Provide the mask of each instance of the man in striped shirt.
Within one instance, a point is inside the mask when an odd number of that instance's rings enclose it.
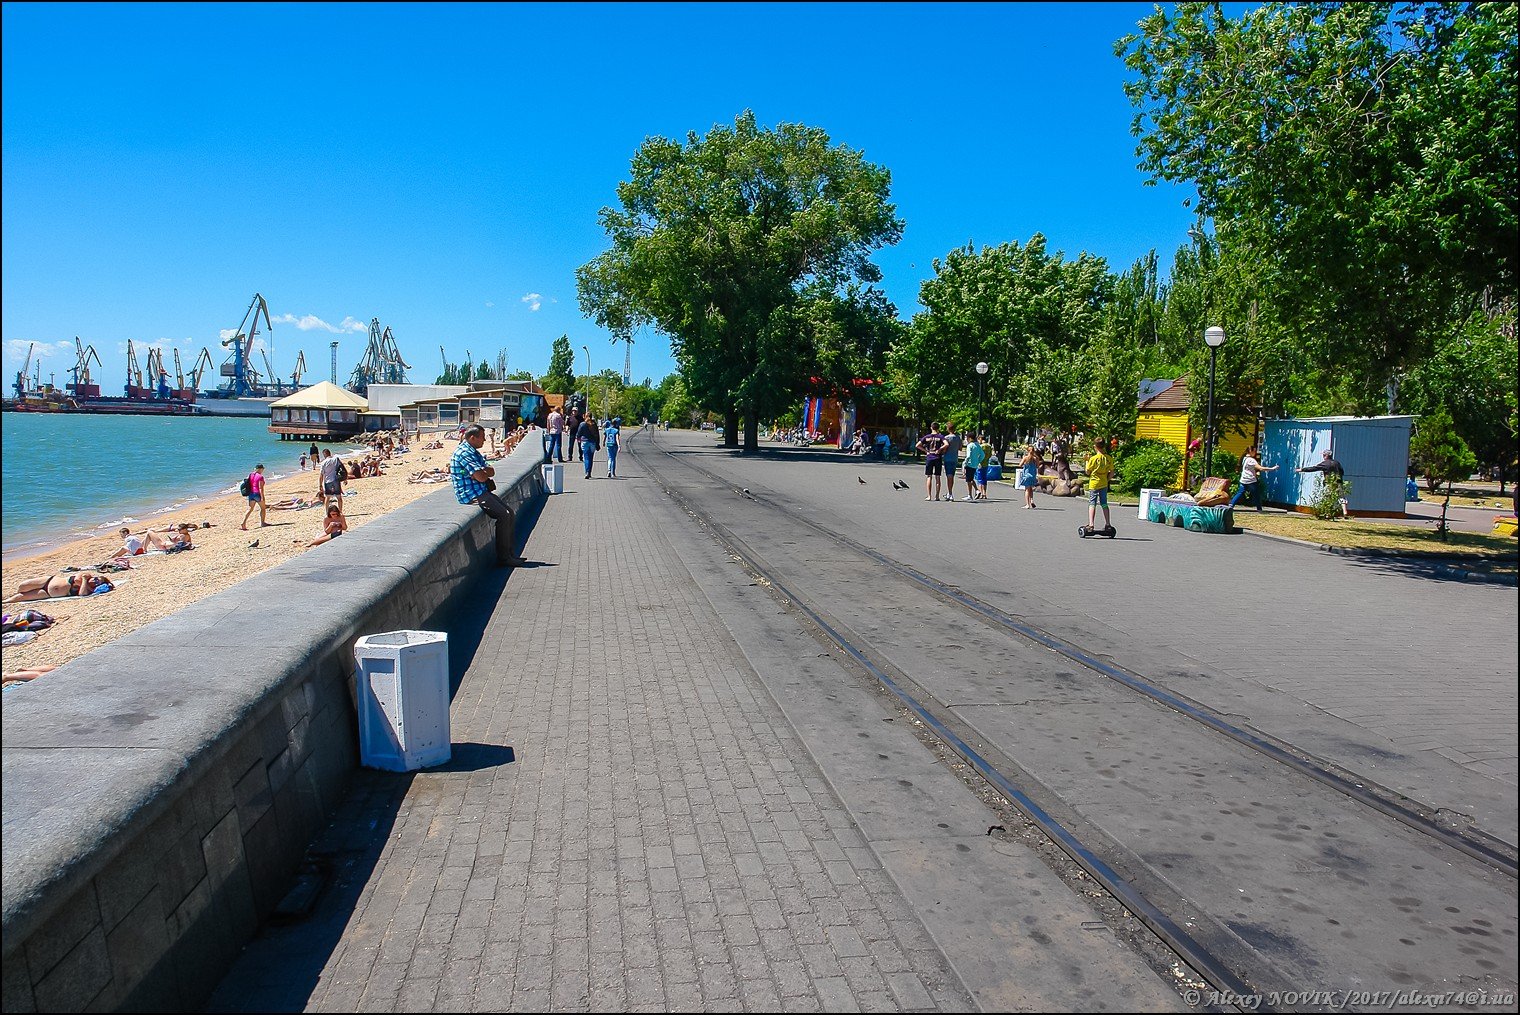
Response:
[[[510,567],[525,563],[515,552],[515,514],[494,492],[494,468],[488,465],[480,451],[485,442],[485,431],[481,425],[468,426],[451,459],[450,472],[457,500],[462,504],[475,504],[495,520],[497,566]]]

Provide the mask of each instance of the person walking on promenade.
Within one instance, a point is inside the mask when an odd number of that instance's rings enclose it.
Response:
[[[1038,486],[1038,475],[1042,460],[1041,452],[1036,446],[1032,445],[1026,448],[1026,452],[1020,462],[1016,486],[1024,491],[1025,502],[1023,508],[1032,510],[1035,506],[1033,493]]]
[[[603,434],[606,452],[608,457],[608,478],[616,478],[616,465],[619,446],[621,421],[620,417],[614,417]]]
[[[1257,448],[1253,445],[1242,458],[1239,486],[1228,506],[1231,510],[1244,495],[1249,494],[1254,502],[1257,511],[1262,512],[1262,486],[1259,473],[1277,471],[1277,466],[1265,466],[1257,458]]]
[[[341,513],[343,508],[343,500],[342,482],[346,474],[340,459],[333,457],[330,449],[324,449],[320,475],[321,479],[319,493],[325,504],[333,497]]]
[[[939,433],[939,423],[933,422],[930,426],[930,432],[920,437],[916,445],[917,449],[925,453],[926,501],[937,501],[940,497],[941,478],[943,470],[944,436]]]
[[[581,459],[584,466],[584,477],[589,480],[591,476],[595,452],[601,448],[601,440],[599,431],[594,418],[588,414],[578,425],[575,435]]]
[[[485,443],[485,429],[477,423],[466,427],[450,462],[450,473],[456,498],[462,504],[474,504],[495,520],[496,534],[495,542],[497,567],[513,567],[525,562],[515,553],[515,512],[494,493],[494,468],[487,464],[480,450]]]
[[[1096,442],[1094,454],[1086,460],[1085,469],[1088,479],[1089,522],[1088,529],[1094,530],[1097,507],[1101,506],[1105,522],[1104,530],[1112,528],[1110,512],[1108,504],[1108,492],[1113,466],[1112,461],[1106,453],[1107,441],[1100,437]]]
[[[248,507],[240,527],[246,532],[248,519],[256,508],[260,511],[260,527],[267,527],[267,506],[265,502],[264,491],[265,480],[264,473],[264,465],[260,462],[254,471],[246,478]]]
[[[973,434],[966,446],[966,453],[964,461],[964,476],[967,493],[964,499],[967,502],[983,499],[985,495],[985,472],[986,449],[977,435]],[[979,469],[982,477],[980,486],[976,483]]]
[[[578,409],[571,408],[568,412],[564,428],[565,439],[570,445],[569,454],[579,459],[579,450],[577,434],[582,418],[581,414]],[[562,457],[561,461],[569,461],[567,457]]]
[[[545,464],[551,463],[556,459],[560,462],[564,462],[563,437],[565,418],[559,408],[552,408],[547,420],[547,446]]]
[[[963,445],[963,438],[955,432],[955,423],[951,421],[946,424],[944,439],[943,467],[945,479],[946,494],[944,500],[948,502],[954,501],[953,489],[956,472],[959,466],[960,453]]]

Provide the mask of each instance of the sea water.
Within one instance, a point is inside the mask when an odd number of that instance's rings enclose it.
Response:
[[[273,479],[300,471],[299,459],[310,443],[282,441],[268,431],[268,417],[174,417],[7,412],[0,416],[0,536],[6,559],[41,551],[68,540],[106,533],[123,524],[147,523],[157,515],[235,491],[242,478],[263,462],[266,478]]]

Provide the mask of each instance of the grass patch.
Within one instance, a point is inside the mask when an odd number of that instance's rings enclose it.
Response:
[[[1512,503],[1511,497],[1507,494],[1502,498],[1495,494],[1480,497],[1464,494],[1454,494],[1451,498],[1451,506],[1487,508],[1503,513],[1509,513]],[[1420,493],[1422,503],[1432,504],[1439,508],[1445,498],[1443,494],[1432,495],[1422,487]]]
[[[1479,533],[1451,531],[1443,542],[1432,523],[1428,526],[1396,525],[1361,519],[1322,521],[1303,514],[1260,514],[1250,511],[1236,511],[1234,515],[1236,525],[1246,529],[1348,549],[1372,549],[1392,551],[1433,551],[1457,554],[1487,555],[1516,553],[1516,539]]]

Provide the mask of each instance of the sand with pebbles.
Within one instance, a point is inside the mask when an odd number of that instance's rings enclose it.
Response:
[[[8,673],[27,667],[61,664],[302,553],[340,553],[343,539],[310,549],[302,544],[322,534],[322,508],[268,512],[268,526],[260,529],[257,511],[249,520],[249,531],[239,529],[248,503],[235,493],[131,525],[136,532],[150,524],[155,530],[182,522],[213,525],[194,531],[194,550],[173,554],[148,554],[133,558],[134,570],[106,576],[117,585],[114,591],[97,597],[56,599],[4,607],[7,612],[31,607],[41,610],[59,621],[26,645],[3,648],[3,671]],[[455,442],[445,441],[443,450],[415,450],[386,464],[383,475],[346,482],[344,508],[350,531],[422,496],[453,497],[450,483],[430,485],[409,483],[409,477],[421,469],[446,468]],[[122,545],[118,535],[104,535],[75,541],[51,552],[5,562],[0,572],[0,589],[8,598],[23,580],[55,574],[70,565],[83,567],[103,562]],[[310,471],[267,482],[270,503],[298,495],[312,500],[317,490],[317,475]]]

